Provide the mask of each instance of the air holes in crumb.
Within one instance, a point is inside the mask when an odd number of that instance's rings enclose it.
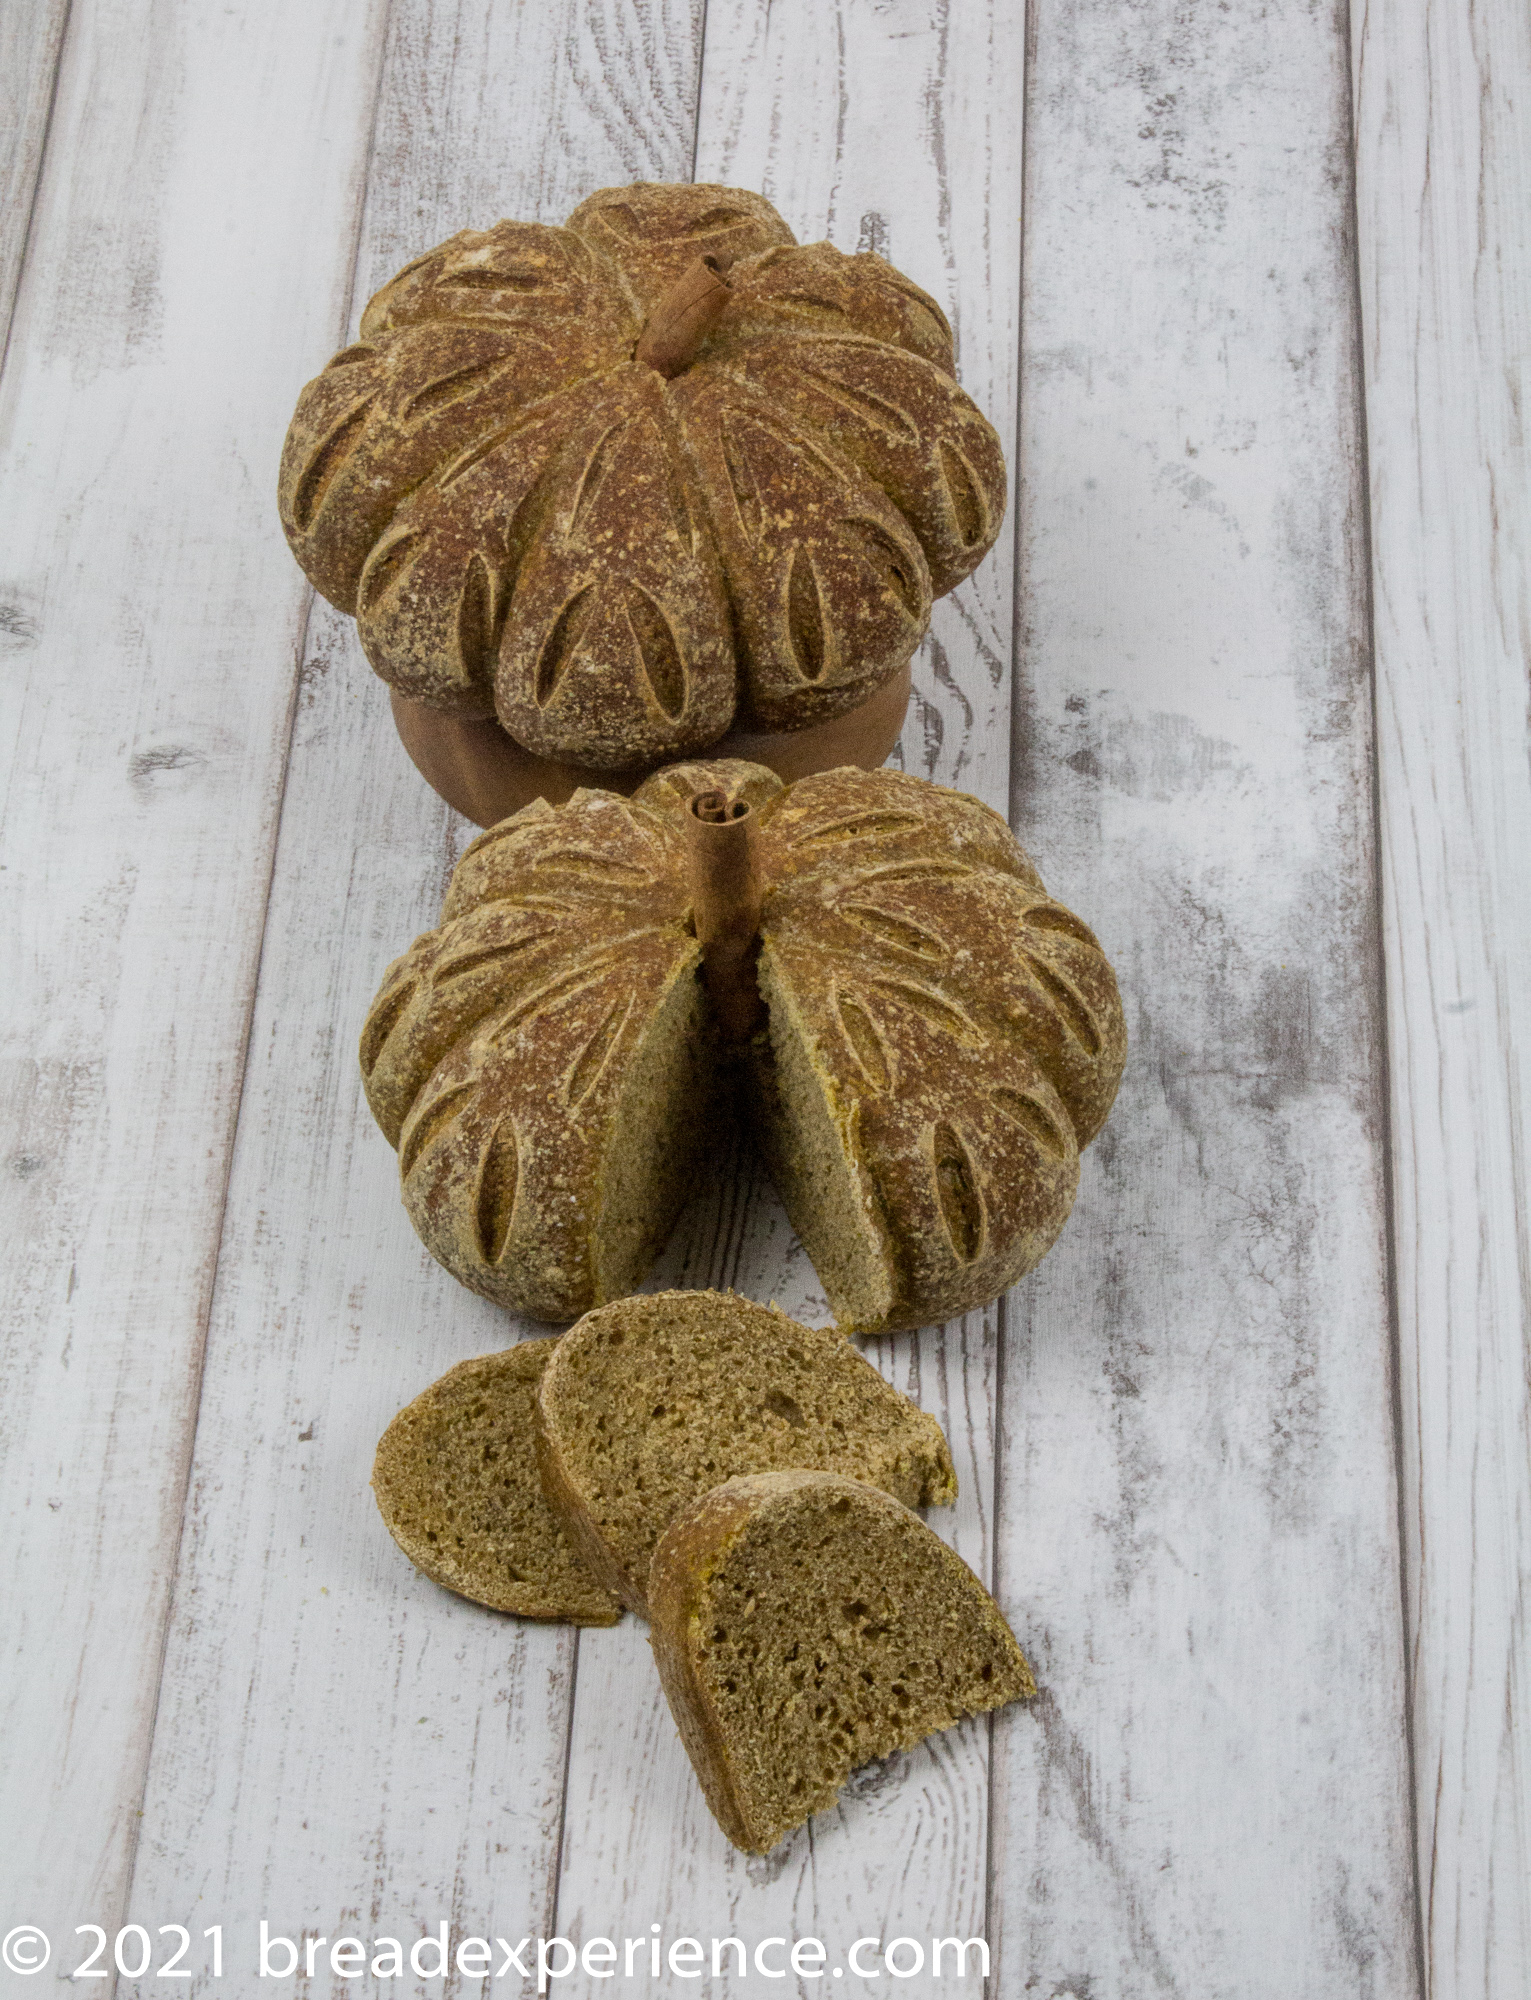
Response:
[[[799,1405],[792,1397],[777,1389],[772,1389],[765,1397],[765,1405],[772,1413],[790,1425],[796,1427],[802,1427],[806,1420]]]

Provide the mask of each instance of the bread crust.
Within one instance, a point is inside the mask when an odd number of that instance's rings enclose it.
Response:
[[[762,864],[769,886],[762,925],[761,978],[773,1016],[772,1045],[757,1049],[757,1102],[774,1162],[789,1152],[776,1079],[785,1022],[802,1046],[868,1218],[886,1246],[890,1294],[874,1313],[859,1312],[831,1289],[831,1308],[852,1331],[883,1332],[944,1320],[987,1303],[1037,1264],[1063,1227],[1077,1191],[1080,1155],[1109,1110],[1126,1058],[1126,1030],[1115,978],[1092,932],[1052,897],[1001,817],[977,800],[898,771],[836,771],[805,778],[787,792],[762,833]],[[777,1184],[811,1256],[823,1239],[821,1213],[780,1163]]]
[[[712,1811],[731,1842],[749,1852],[768,1852],[789,1828],[764,1824],[752,1813],[739,1774],[739,1758],[704,1671],[701,1639],[710,1582],[744,1536],[777,1509],[789,1509],[800,1494],[837,1494],[849,1499],[855,1509],[882,1513],[918,1530],[921,1555],[965,1596],[974,1626],[992,1641],[1005,1666],[962,1712],[975,1713],[1036,1694],[1036,1682],[1002,1612],[965,1564],[897,1500],[857,1481],[829,1473],[782,1471],[735,1478],[709,1493],[672,1523],[656,1550],[650,1578],[650,1644],[671,1710]],[[883,1755],[896,1744],[892,1741],[872,1754]]]
[[[681,815],[694,793],[716,788],[753,806],[764,887],[759,976],[771,1023],[749,1052],[753,1113],[782,1196],[845,1329],[873,1333],[938,1322],[986,1304],[1037,1263],[1064,1225],[1078,1185],[1079,1155],[1104,1120],[1126,1060],[1126,1030],[1114,975],[1093,933],[1052,897],[1002,819],[976,800],[897,771],[817,773],[787,787],[764,767],[699,759],[655,773],[630,798],[582,790],[564,807],[530,806],[473,842],[454,875],[440,923],[387,971],[361,1040],[369,1104],[399,1154],[404,1200],[424,1242],[465,1284],[508,1306],[557,1321],[635,1288],[673,1219],[706,1139],[717,1044],[702,995]],[[660,1114],[673,1118],[673,1141],[652,1148],[671,1173],[646,1220],[632,1218],[616,1265],[603,1258],[622,1163],[631,1206],[640,1138]],[[646,1078],[687,1095],[656,1110]],[[804,1166],[809,1126],[822,1158]],[[830,1173],[839,1205],[823,1200]]]
[[[591,195],[561,228],[509,221],[460,233],[406,267],[368,303],[359,333],[301,393],[283,451],[278,503],[289,543],[317,590],[355,618],[373,668],[407,699],[466,718],[492,717],[537,756],[619,772],[705,749],[735,722],[768,731],[809,727],[857,709],[905,666],[926,628],[931,601],[969,573],[996,540],[1005,507],[1005,461],[995,432],[953,380],[951,331],[935,302],[876,255],[801,244],[762,196],[716,185],[641,184]],[[640,334],[675,282],[702,256],[726,270],[727,307],[690,364],[670,379],[633,357]]]

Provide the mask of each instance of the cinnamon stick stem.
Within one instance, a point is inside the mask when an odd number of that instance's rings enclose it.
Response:
[[[651,366],[667,379],[675,377],[691,364],[728,304],[731,294],[726,274],[730,261],[711,254],[698,258],[659,301],[645,325],[634,350],[634,360]]]
[[[685,819],[694,922],[703,953],[702,973],[722,1033],[732,1044],[747,1041],[766,1017],[755,974],[764,887],[759,868],[755,816],[747,801],[731,801],[719,789],[696,794],[688,803]]]

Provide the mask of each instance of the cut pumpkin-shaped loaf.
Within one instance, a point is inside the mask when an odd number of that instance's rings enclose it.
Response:
[[[355,616],[369,661],[403,698],[459,717],[492,718],[536,756],[609,771],[640,770],[714,744],[736,719],[754,731],[797,731],[857,709],[904,668],[926,627],[931,601],[967,575],[996,539],[1005,504],[1004,462],[995,432],[955,382],[951,331],[936,302],[876,255],[801,244],[761,195],[721,186],[645,184],[593,193],[560,228],[514,220],[460,233],[406,267],[365,308],[359,337],[302,390],[281,461],[280,514],[293,551],[319,592]]]
[[[363,1032],[362,1063],[370,1106],[399,1155],[404,1203],[429,1250],[468,1286],[510,1307],[558,1321],[636,1288],[705,1168],[720,1077],[741,1090],[783,1200],[842,1328],[875,1332],[939,1321],[989,1301],[1037,1263],[1061,1230],[1077,1189],[1080,1153],[1107,1115],[1125,1059],[1125,1030],[1114,975],[1091,931],[1052,897],[1000,816],[975,799],[897,771],[834,770],[786,785],[760,766],[721,762],[674,766],[647,779],[630,800],[588,789],[558,809],[538,801],[470,845],[454,875],[439,924],[389,969]]]
[[[559,1518],[545,1500],[536,1463],[535,1404],[538,1383],[557,1343],[542,1338],[456,1365],[394,1418],[378,1444],[372,1483],[383,1521],[405,1555],[435,1583],[491,1608],[528,1617],[591,1625],[612,1625],[621,1609],[581,1559]]]
[[[594,1576],[632,1609],[645,1612],[652,1553],[670,1522],[706,1492],[739,1474],[794,1468],[834,1470],[879,1487],[910,1507],[951,1502],[957,1484],[946,1439],[937,1421],[904,1397],[835,1331],[810,1329],[778,1311],[726,1293],[677,1291],[623,1299],[589,1313],[559,1340],[538,1391],[540,1462],[544,1487]]]
[[[1030,1668],[997,1605],[970,1570],[917,1516],[882,1491],[832,1473],[787,1471],[736,1478],[711,1492],[673,1522],[656,1550],[650,1578],[651,1641],[664,1690],[711,1809],[728,1837],[743,1850],[765,1852],[814,1813],[832,1805],[850,1772],[972,1715],[1036,1694]]]

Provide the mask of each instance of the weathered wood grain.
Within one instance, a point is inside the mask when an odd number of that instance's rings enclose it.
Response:
[[[278,417],[291,380],[339,316],[359,195],[376,58],[369,12],[312,0],[240,10],[81,3],[74,9],[0,400],[0,555],[6,673],[0,683],[0,730],[8,750],[0,902],[8,954],[0,1100],[8,1216],[1,1240],[0,1451],[6,1470],[0,1867],[8,1908],[71,1944],[73,1924],[117,1921],[134,1845],[194,1423],[201,1347],[234,1125],[306,594],[269,524]]]
[[[1521,7],[1411,3],[1358,9],[1355,24],[1359,241],[1372,503],[1382,890],[1387,972],[1412,1701],[1427,1990],[1437,2000],[1524,2000],[1531,1992],[1531,1572],[1531,1258],[1527,1170],[1531,1085],[1531,769],[1526,721],[1531,555],[1526,429],[1531,313],[1531,19]]]
[[[70,0],[33,0],[0,10],[0,358],[5,352],[55,91]]]
[[[395,1411],[457,1359],[504,1345],[525,1329],[459,1287],[418,1245],[399,1200],[396,1161],[362,1101],[355,1040],[385,965],[431,922],[467,829],[429,794],[394,739],[384,690],[363,661],[350,622],[318,603],[310,621],[208,1345],[187,1522],[132,1905],[136,1916],[200,1895],[248,1956],[261,1915],[281,1934],[419,1937],[444,1919],[460,1934],[531,1936],[550,1930],[576,1642],[572,1631],[495,1616],[424,1582],[388,1540],[367,1485],[375,1441]],[[504,9],[469,0],[397,0],[390,18],[350,318],[397,266],[458,228],[519,214],[555,221],[601,184],[689,172],[697,64],[691,1]],[[300,385],[348,335],[341,309],[290,373],[270,437],[275,450]],[[309,1991],[353,1990],[326,1969]],[[272,488],[265,532],[279,544]]]
[[[1040,1715],[997,1723],[994,1934],[1004,1990],[1139,2000],[1145,1995],[1400,1996],[1416,1990],[1382,1182],[1385,1124],[1369,771],[1370,691],[1343,16],[1289,0],[1255,11],[1167,1],[1039,0],[1028,112],[1020,591],[1026,637],[1018,696],[1017,823],[1054,869],[1057,891],[1095,923],[1122,976],[1132,1040],[1127,1077],[1063,1243],[1014,1297],[1004,1376],[999,1582],[1039,1649]]]
[[[728,1853],[700,1802],[633,1623],[581,1638],[499,1622],[423,1584],[382,1537],[363,1479],[390,1412],[450,1360],[515,1333],[422,1257],[356,1090],[350,1044],[381,965],[430,917],[463,833],[404,766],[348,627],[307,600],[273,523],[274,459],[292,398],[375,282],[459,222],[563,210],[601,180],[690,172],[701,0],[523,9],[403,0],[383,6],[207,10],[39,0],[0,21],[0,317],[29,246],[0,400],[0,697],[9,759],[0,886],[8,955],[0,1439],[9,1494],[0,1751],[0,1884],[19,1921],[111,1923],[141,1921],[220,1919],[247,1952],[254,1921],[412,1938],[433,1924],[613,1934],[989,1932],[1004,1994],[1395,1995],[1414,1991],[1379,1170],[1384,1141],[1341,24],[1321,11],[1037,0],[1034,17],[1015,821],[1056,889],[1101,929],[1133,1006],[1134,1066],[1062,1246],[1003,1309],[881,1348],[881,1363],[952,1432],[964,1498],[936,1523],[997,1586],[1043,1676],[1039,1709],[971,1729],[881,1771],[763,1867]],[[1356,18],[1362,285],[1376,575],[1378,804],[1389,1008],[1409,1612],[1428,1984],[1450,2000],[1531,1993],[1531,1777],[1524,1743],[1528,1481],[1525,1146],[1528,859],[1524,387],[1527,23],[1517,10],[1406,1]],[[1016,408],[1021,4],[711,0],[697,173],[766,187],[802,232],[883,249],[948,304],[967,381],[1004,431]],[[1011,569],[1002,551],[937,615],[905,761],[1003,804],[1010,792]],[[751,1161],[733,1161],[651,1282],[727,1282],[822,1321],[819,1287]],[[283,820],[248,1068],[244,1048],[279,807]],[[300,652],[293,764],[281,772]]]
[[[958,336],[960,377],[1008,443],[1014,434],[1019,283],[1021,7],[1003,4],[779,4],[710,0],[703,57],[696,177],[761,188],[805,241],[825,234],[843,250],[876,248],[941,300]],[[723,1919],[740,1939],[817,1935],[840,1957],[858,1936],[982,1934],[987,1853],[989,1724],[971,1724],[854,1779],[838,1812],[821,1816],[762,1862],[733,1852],[705,1809],[659,1692],[643,1634],[633,1623],[582,1638],[558,1904],[560,1929],[570,1937],[609,1936],[632,1910],[674,1935],[713,1936]],[[1007,804],[1013,573],[1009,533],[974,578],[937,607],[930,640],[915,663],[916,701],[901,747],[906,767]],[[994,1462],[996,1312],[868,1348],[889,1376],[941,1419],[951,1438],[962,1490],[957,1509],[929,1518],[981,1575],[988,1575]],[[650,1283],[729,1283],[820,1325],[829,1318],[822,1292],[759,1170],[747,1158],[724,1172],[711,1198],[700,1201]],[[753,1989],[754,1976],[713,1982],[719,1994]],[[836,1992],[881,1990],[847,1975]]]

